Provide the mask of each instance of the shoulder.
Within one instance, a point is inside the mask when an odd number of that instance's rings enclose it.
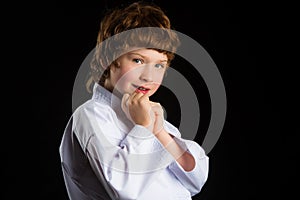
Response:
[[[105,130],[103,129],[110,129],[106,127],[110,127],[114,120],[113,119],[114,113],[111,107],[108,105],[92,100],[88,100],[88,101],[79,106],[74,112],[72,116],[73,120],[72,124],[72,128],[75,134],[79,140],[82,144],[82,146],[87,146],[87,145],[89,141],[93,136],[97,136],[97,134],[101,133]]]
[[[88,100],[88,101],[79,106],[74,112],[73,114],[73,118],[76,119],[81,119],[95,117],[99,120],[101,121],[102,120],[106,121],[111,118],[114,112],[112,108],[108,105],[103,103],[92,100]]]
[[[72,116],[73,118],[73,129],[81,134],[88,132],[90,133],[88,134],[94,134],[99,127],[99,126],[104,127],[109,124],[113,124],[115,120],[115,115],[116,115],[112,108],[108,105],[103,103],[92,100],[89,100],[77,108],[74,112]]]

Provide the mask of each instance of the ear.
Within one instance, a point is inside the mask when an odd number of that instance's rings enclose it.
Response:
[[[115,72],[116,69],[119,68],[120,68],[120,62],[116,60],[112,62],[110,66],[111,70],[113,70]]]
[[[112,62],[111,65],[115,68],[120,68],[120,64],[119,60],[116,60]]]
[[[99,61],[102,69],[105,70],[107,69],[107,64],[106,66],[101,58]]]
[[[116,64],[116,68],[120,68],[121,65],[119,61],[117,59]]]

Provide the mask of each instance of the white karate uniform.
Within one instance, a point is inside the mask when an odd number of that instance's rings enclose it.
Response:
[[[120,106],[121,100],[100,85],[96,83],[93,90],[93,94],[92,98],[77,108],[73,114],[72,129],[88,159],[93,170],[99,179],[104,178],[114,193],[113,195],[115,199],[130,200],[191,200],[192,196],[200,192],[208,177],[208,157],[201,146],[197,143],[193,141],[183,139],[178,129],[174,126],[165,120],[164,124],[165,130],[174,136],[174,140],[194,156],[196,164],[193,170],[188,172],[183,169],[163,146],[155,136],[146,128],[142,126],[132,124],[126,117]]]

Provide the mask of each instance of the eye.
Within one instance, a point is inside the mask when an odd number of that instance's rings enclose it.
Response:
[[[162,64],[155,64],[155,67],[158,68],[163,68],[166,67]]]
[[[141,59],[135,58],[137,59],[133,59],[133,63],[134,62],[138,64],[143,64],[144,61]]]

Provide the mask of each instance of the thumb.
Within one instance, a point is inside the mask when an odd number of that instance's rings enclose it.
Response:
[[[161,104],[156,102],[151,102],[151,106],[152,110],[156,113],[154,114],[161,115],[163,114],[163,110]]]
[[[121,107],[124,112],[128,110],[128,102],[130,95],[127,93],[125,93],[122,98],[121,105]]]

